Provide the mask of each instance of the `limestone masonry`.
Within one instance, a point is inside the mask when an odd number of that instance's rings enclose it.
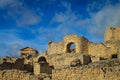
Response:
[[[26,47],[20,50],[20,53],[21,57],[19,58],[13,57],[9,57],[7,56],[0,59],[0,80],[120,80],[120,27],[114,27],[116,28],[110,27],[106,30],[104,37],[104,43],[95,43],[90,41],[86,38],[85,37],[76,35],[77,34],[66,35],[63,40],[59,42],[55,42],[51,41],[48,43],[48,50],[41,54],[36,50],[32,48],[28,47]]]

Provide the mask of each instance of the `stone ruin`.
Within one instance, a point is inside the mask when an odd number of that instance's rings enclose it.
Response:
[[[30,56],[38,55],[40,53],[38,51],[30,47],[26,47],[22,49],[20,49],[20,53],[21,57]]]
[[[116,28],[109,27],[106,31],[104,37],[104,43],[95,43],[90,41],[86,38],[85,37],[76,35],[77,34],[66,35],[62,41],[58,42],[54,42],[52,41],[48,43],[48,50],[46,51],[42,54],[38,54],[38,51],[32,48],[28,47],[26,47],[20,50],[21,57],[20,58],[16,58],[6,57],[1,58],[0,63],[0,80],[10,80],[2,73],[5,72],[11,72],[7,70],[16,70],[12,72],[14,73],[15,71],[17,75],[17,71],[21,73],[23,74],[21,75],[27,75],[29,76],[25,78],[27,79],[24,79],[12,77],[12,80],[31,80],[31,76],[35,78],[35,80],[96,80],[94,79],[101,80],[119,80],[120,78],[120,59],[120,27],[114,27]],[[31,74],[26,74],[28,73],[33,73]],[[27,71],[27,73],[25,72],[23,71]],[[7,74],[9,73],[4,73]]]
[[[48,43],[48,52],[47,50],[48,55],[55,54],[59,54],[72,53],[71,49],[70,50],[71,45],[75,44],[74,51],[73,53],[76,54],[83,53],[88,55],[97,57],[102,58],[110,58],[108,59],[112,58],[112,55],[120,55],[115,53],[119,53],[119,47],[118,49],[119,45],[118,45],[120,42],[119,43],[120,39],[120,27],[115,28],[111,28],[111,27],[109,28],[108,29],[105,34],[105,39],[104,43],[97,43],[91,42],[86,38],[82,36],[80,36],[80,37],[75,34],[65,36],[63,40],[64,41],[58,42],[52,42],[52,41]]]

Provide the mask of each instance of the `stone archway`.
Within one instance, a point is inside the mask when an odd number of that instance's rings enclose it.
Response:
[[[73,53],[79,53],[81,51],[81,47],[82,37],[76,36],[78,35],[72,34],[74,35],[69,35],[64,38],[64,48],[63,52],[66,53],[73,52],[71,50],[71,46],[74,45]]]
[[[76,44],[73,42],[69,42],[66,46],[66,52],[69,53],[76,52]]]
[[[47,61],[45,57],[44,56],[40,56],[42,57],[39,57],[38,62],[45,62],[46,64]]]

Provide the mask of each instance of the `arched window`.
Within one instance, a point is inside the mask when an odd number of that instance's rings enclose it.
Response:
[[[71,42],[69,43],[68,43],[66,47],[67,47],[67,48],[66,52],[71,53],[71,52],[75,52],[76,45],[74,44],[76,43]]]

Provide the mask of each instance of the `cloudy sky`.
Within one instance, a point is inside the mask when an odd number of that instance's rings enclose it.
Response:
[[[19,54],[19,49],[29,46],[34,48],[38,50],[40,53],[45,51],[46,49],[47,51],[47,46],[48,42],[52,40],[56,42],[62,40],[65,35],[72,34],[76,34],[80,36],[84,36],[90,40],[90,41],[97,42],[103,42],[103,36],[106,28],[110,26],[111,26],[115,27],[120,25],[120,0],[0,0],[0,56],[6,56],[4,55],[11,56],[18,56]]]

